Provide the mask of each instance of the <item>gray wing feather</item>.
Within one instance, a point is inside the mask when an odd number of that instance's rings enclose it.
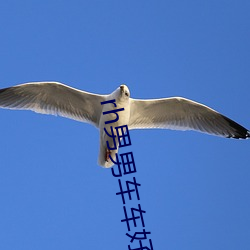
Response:
[[[160,128],[179,130],[194,130],[206,133],[225,137],[244,138],[250,137],[250,132],[245,128],[214,110],[202,104],[180,97],[175,97],[171,98],[145,100],[131,99],[130,116],[129,129],[137,129]]]
[[[98,127],[100,117],[102,110],[101,102],[105,100],[106,95],[99,95],[78,90],[57,82],[35,82],[18,85],[10,88],[0,89],[0,108],[27,110],[31,110],[40,113],[45,114],[58,115],[80,121],[90,123]]]

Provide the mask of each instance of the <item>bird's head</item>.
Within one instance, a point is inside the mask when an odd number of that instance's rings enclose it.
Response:
[[[119,89],[121,98],[128,99],[130,96],[130,92],[127,86],[123,84],[117,89]]]
[[[128,101],[130,96],[130,92],[127,86],[123,84],[119,86],[112,94],[112,98],[122,101]]]

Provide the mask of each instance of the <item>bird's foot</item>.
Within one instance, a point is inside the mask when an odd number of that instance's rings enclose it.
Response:
[[[108,149],[106,149],[106,153],[105,158],[106,162],[108,162],[110,158],[111,151]]]

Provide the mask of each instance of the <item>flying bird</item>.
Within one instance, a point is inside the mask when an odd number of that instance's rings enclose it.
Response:
[[[0,89],[0,108],[23,110],[31,110],[38,113],[56,115],[92,124],[100,130],[100,144],[98,161],[98,165],[108,168],[114,165],[110,157],[115,161],[118,150],[118,143],[116,149],[110,150],[107,146],[107,141],[112,149],[115,143],[113,138],[107,135],[104,129],[111,134],[110,125],[114,128],[118,126],[127,125],[129,130],[136,129],[146,129],[155,128],[179,130],[193,130],[228,138],[245,139],[250,137],[250,131],[232,120],[212,109],[200,103],[181,97],[176,97],[157,99],[146,99],[146,100],[130,98],[130,91],[126,85],[120,85],[115,91],[108,95],[102,95],[91,93],[76,89],[58,82],[34,82],[17,85],[9,88]],[[118,113],[119,119],[112,124],[104,124],[110,120],[114,120],[116,115],[113,113],[103,114],[103,112],[123,108],[124,110]],[[115,99],[115,103],[109,102],[103,105],[100,103]],[[117,135],[115,139],[117,143]]]

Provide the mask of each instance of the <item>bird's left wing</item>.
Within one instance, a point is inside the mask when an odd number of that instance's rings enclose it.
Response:
[[[214,110],[202,104],[180,97],[172,97],[174,98],[169,98],[146,100],[130,99],[130,116],[129,129],[165,128],[167,129],[182,130],[193,130],[225,137],[242,138],[244,139],[250,136],[250,132],[245,128]]]
[[[105,101],[106,95],[99,95],[82,91],[57,82],[34,82],[19,85],[3,89],[0,89],[0,108],[27,110],[31,110],[40,113],[45,114],[58,115],[80,121],[90,123],[98,127],[102,108],[100,102]]]

